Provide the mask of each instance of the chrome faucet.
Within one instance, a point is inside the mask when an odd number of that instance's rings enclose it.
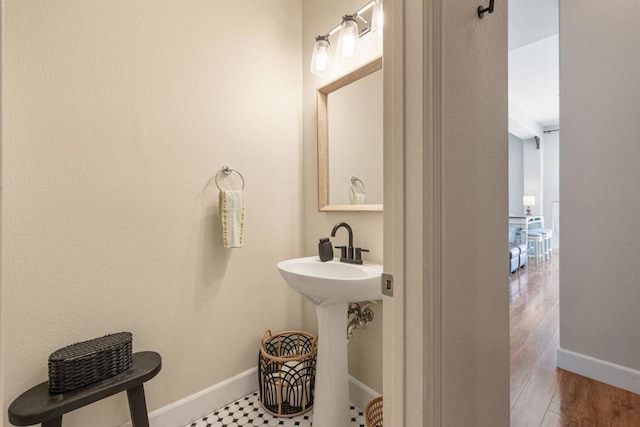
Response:
[[[336,233],[339,228],[345,228],[348,233],[348,246],[335,246],[336,249],[341,249],[341,253],[340,262],[355,264],[363,264],[362,256],[362,252],[369,252],[369,250],[360,248],[353,248],[353,232],[351,227],[347,223],[343,222],[338,222],[333,228],[331,234],[332,237],[335,237]]]

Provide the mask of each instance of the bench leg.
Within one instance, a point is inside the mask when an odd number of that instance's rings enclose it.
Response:
[[[41,424],[42,427],[61,427],[62,425],[62,416],[59,417],[51,420],[46,421]]]
[[[147,411],[144,390],[143,385],[140,385],[127,390],[127,393],[132,423],[132,427],[149,427],[149,424]]]

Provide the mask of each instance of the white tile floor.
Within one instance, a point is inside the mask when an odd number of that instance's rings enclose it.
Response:
[[[311,427],[312,411],[296,417],[290,418],[278,418],[269,414],[263,409],[259,399],[259,395],[257,391],[252,393],[209,414],[204,417],[189,424],[183,427],[228,427],[251,426],[278,426],[291,427],[298,426]],[[352,405],[350,410],[351,418],[351,427],[365,427],[366,423],[363,413],[359,409]]]

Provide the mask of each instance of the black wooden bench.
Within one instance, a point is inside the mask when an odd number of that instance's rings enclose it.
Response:
[[[67,413],[123,391],[127,393],[132,423],[133,427],[149,427],[143,383],[155,377],[161,368],[161,357],[157,352],[147,351],[133,354],[133,364],[129,369],[113,377],[61,394],[50,394],[48,390],[48,382],[41,383],[17,397],[8,408],[9,421],[16,426],[28,426],[41,423],[43,427],[62,427],[62,416]]]

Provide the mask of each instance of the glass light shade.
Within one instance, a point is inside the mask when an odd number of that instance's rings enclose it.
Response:
[[[535,206],[535,196],[524,196],[523,199],[523,205],[526,206],[530,207],[531,206]]]
[[[376,0],[374,6],[373,5],[372,17],[371,30],[376,33],[382,36],[383,32],[383,25],[384,17],[382,5],[382,0]]]
[[[328,68],[329,64],[329,48],[330,44],[327,36],[317,36],[314,45],[311,63],[311,72],[315,75],[320,76],[324,75]]]
[[[340,33],[337,46],[337,55],[342,59],[350,59],[356,56],[358,52],[359,38],[359,30],[355,15],[345,15],[342,21]]]

